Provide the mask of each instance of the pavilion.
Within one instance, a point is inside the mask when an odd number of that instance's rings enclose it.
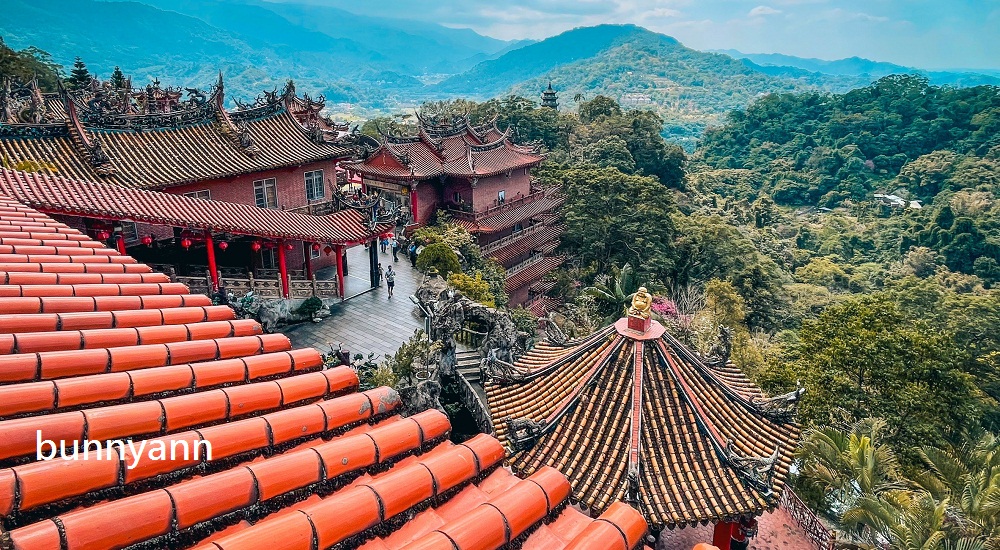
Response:
[[[573,502],[597,515],[618,498],[630,503],[644,515],[653,531],[711,523],[716,524],[713,544],[724,550],[729,548],[730,537],[753,518],[779,505],[800,431],[792,416],[801,391],[769,399],[732,363],[710,364],[671,336],[658,321],[630,316],[587,337],[566,343],[542,342],[512,365],[488,360],[483,371],[489,410],[497,437],[512,450],[511,466],[516,473],[529,474],[543,467],[555,467],[568,476],[573,487]]]
[[[112,239],[120,254],[126,253],[123,231],[114,231],[114,223],[133,222],[178,229],[181,247],[189,248],[196,239],[205,245],[212,290],[217,291],[221,282],[216,261],[216,249],[227,250],[230,241],[220,240],[220,234],[231,240],[243,238],[255,254],[268,245],[277,251],[282,296],[288,299],[292,285],[285,253],[297,242],[307,243],[313,248],[337,252],[337,294],[344,299],[344,278],[343,251],[350,246],[371,241],[379,234],[392,230],[394,223],[379,223],[358,210],[346,209],[322,216],[262,208],[251,205],[193,198],[180,195],[123,187],[113,184],[72,179],[57,175],[25,172],[0,168],[0,193],[48,214],[81,219],[83,230],[102,240]],[[306,280],[314,278],[307,263]]]

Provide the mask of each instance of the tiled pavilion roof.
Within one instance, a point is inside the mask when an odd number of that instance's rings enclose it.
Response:
[[[46,213],[131,221],[276,239],[286,239],[339,244],[358,243],[391,229],[391,224],[381,224],[370,230],[362,213],[352,210],[340,211],[327,216],[315,216],[228,202],[197,199],[169,193],[120,187],[112,184],[70,179],[62,176],[18,171],[0,168],[0,193]]]
[[[470,125],[467,118],[462,117],[443,125],[435,125],[419,118],[418,133],[414,136],[399,137],[384,135],[382,145],[364,160],[345,164],[352,170],[376,179],[386,179],[398,181],[420,181],[445,175],[454,177],[471,178],[488,177],[511,170],[533,166],[542,161],[544,157],[531,149],[511,143],[507,133],[501,132],[494,127],[476,128]]]
[[[316,349],[293,350],[283,334],[264,334],[256,321],[234,319],[232,310],[186,292],[187,288],[25,205],[0,196],[0,548],[22,550],[126,548],[283,549],[356,548],[487,549],[517,546],[528,549],[631,549],[641,541],[647,524],[635,510],[617,503],[595,520],[565,506],[571,489],[564,475],[543,467],[522,481],[501,467],[505,452],[497,440],[482,434],[459,444],[449,442],[450,422],[436,409],[401,418],[399,395],[387,386],[358,393],[358,376],[348,367],[325,369]],[[68,448],[82,441],[129,440],[100,455],[89,445],[88,454],[68,452],[72,460],[38,458],[37,437]],[[182,444],[211,443],[212,459],[184,453]]]
[[[33,161],[50,165],[60,174],[77,179],[99,180],[135,188],[158,189],[206,180],[230,177],[319,161],[349,158],[359,151],[353,144],[313,139],[288,109],[297,101],[293,87],[267,104],[242,111],[224,110],[221,79],[205,105],[172,113],[134,114],[102,117],[88,109],[82,98],[46,96],[50,118],[43,124],[8,123],[0,119],[0,156],[14,161]],[[108,160],[101,163],[90,155],[91,149],[98,141]],[[241,134],[247,141],[241,144]]]
[[[737,368],[730,366],[709,367],[655,322],[646,334],[630,331],[624,318],[618,324],[563,347],[543,342],[522,357],[510,372],[500,372],[485,387],[497,437],[517,451],[510,460],[514,471],[528,475],[546,466],[556,467],[571,479],[574,500],[598,513],[618,498],[634,504],[656,530],[760,514],[778,504],[800,429],[791,420],[791,411],[800,393],[768,399]]]

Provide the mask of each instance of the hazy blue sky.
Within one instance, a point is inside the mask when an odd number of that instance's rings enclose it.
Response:
[[[859,56],[926,68],[1000,68],[1000,0],[486,0],[311,0],[316,3],[329,3],[345,9],[433,21],[450,26],[467,27],[496,38],[544,38],[574,27],[607,23],[633,23],[676,37],[687,45],[699,49],[735,48],[748,53],[778,53],[827,59]]]

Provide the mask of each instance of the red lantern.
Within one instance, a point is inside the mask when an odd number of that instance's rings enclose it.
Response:
[[[333,249],[332,247],[328,245],[323,249],[326,255],[330,255],[332,253]]]
[[[316,252],[320,251],[321,247],[322,246],[318,243],[313,243],[311,249]]]
[[[219,249],[224,252],[226,251],[229,245],[227,241],[220,241],[218,244]]]
[[[153,241],[153,237],[150,235],[146,235],[141,238],[141,242],[142,244],[150,247]]]
[[[180,243],[183,248],[187,249],[191,246],[192,242],[191,239],[187,238],[182,238],[184,239],[181,239]]]
[[[98,234],[98,239],[104,241],[110,238],[110,234],[109,232],[105,230],[101,230]]]
[[[251,249],[255,252],[259,252],[261,250],[262,246],[261,242],[259,241],[253,241],[251,245]]]
[[[289,251],[293,250],[294,246],[293,247],[292,243],[286,243],[285,245],[285,249]]]

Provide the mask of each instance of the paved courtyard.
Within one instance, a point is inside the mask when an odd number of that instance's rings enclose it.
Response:
[[[346,300],[334,309],[332,315],[319,323],[305,323],[286,328],[283,332],[290,338],[294,347],[310,346],[324,352],[329,351],[329,344],[342,343],[352,356],[356,353],[367,355],[372,351],[380,357],[394,354],[401,344],[410,338],[416,329],[423,329],[423,320],[414,314],[416,307],[409,299],[421,282],[422,274],[411,267],[408,259],[401,252],[398,262],[393,262],[391,252],[383,253],[379,252],[379,260],[386,269],[390,264],[397,273],[393,297],[389,299],[385,283],[380,287]],[[361,245],[348,250],[348,272],[345,283],[348,297],[369,288],[368,251]]]

